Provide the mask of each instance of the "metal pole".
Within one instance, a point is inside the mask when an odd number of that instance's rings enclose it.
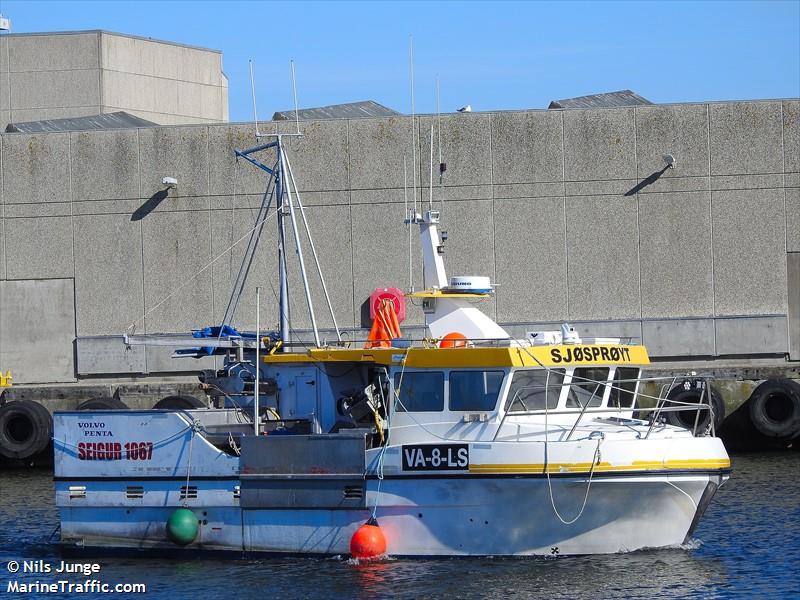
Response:
[[[310,230],[306,217],[304,207],[296,184],[288,155],[285,155],[286,164],[291,183],[295,191],[296,198],[310,246],[315,263],[320,279],[324,294],[331,316],[336,333],[338,341],[341,341],[341,336],[332,305],[321,267]]]
[[[321,347],[309,284],[305,266],[296,220],[292,198],[291,187],[288,182],[284,182],[289,208],[291,223],[294,235],[296,251],[298,258],[306,298],[316,346]],[[287,170],[285,154],[281,153],[281,172],[285,173]]]
[[[254,427],[256,437],[260,434],[259,404],[260,394],[260,347],[261,343],[260,334],[260,287],[256,287],[256,338],[255,361],[255,376],[254,399]]]
[[[290,340],[290,332],[288,314],[288,292],[285,251],[285,229],[283,220],[284,216],[284,194],[282,178],[283,174],[282,159],[282,141],[279,135],[277,149],[277,156],[278,168],[275,179],[279,245],[278,250],[280,295],[279,299],[280,321],[280,333],[284,349],[286,349]]]

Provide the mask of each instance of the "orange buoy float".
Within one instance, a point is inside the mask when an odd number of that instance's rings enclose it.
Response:
[[[386,539],[375,517],[371,517],[368,521],[356,530],[351,539],[350,546],[350,552],[353,558],[361,560],[378,558],[386,554]]]
[[[467,337],[463,334],[459,332],[450,332],[443,337],[440,342],[439,345],[440,348],[458,348],[467,346]]]

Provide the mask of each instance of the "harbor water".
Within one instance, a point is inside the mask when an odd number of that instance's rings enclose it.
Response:
[[[177,549],[173,558],[147,556],[62,556],[53,535],[58,522],[53,495],[52,473],[42,470],[0,472],[0,597],[97,598],[99,593],[14,593],[12,583],[53,583],[63,580],[82,583],[91,578],[109,584],[146,584],[146,592],[131,597],[155,598],[220,597],[253,598],[555,598],[800,598],[800,451],[780,453],[734,455],[732,478],[720,489],[689,545],[685,548],[603,556],[530,559],[452,559],[422,560],[390,559],[360,565],[343,557],[307,558],[266,557],[251,559],[223,556],[182,558]],[[55,573],[63,559],[67,563],[99,563],[99,573]],[[49,565],[51,573],[8,573],[9,562]]]

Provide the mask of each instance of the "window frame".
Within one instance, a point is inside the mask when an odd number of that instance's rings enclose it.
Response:
[[[418,370],[405,370],[404,372],[397,370],[393,373],[392,382],[392,412],[400,414],[433,413],[441,413],[446,412],[447,408],[448,391],[448,380],[446,370],[416,369]],[[440,375],[442,383],[441,387],[442,403],[442,407],[437,409],[429,410],[408,410],[408,407],[404,408],[405,402],[401,405],[397,393],[396,394],[398,380],[402,377],[403,380],[410,375],[417,375],[415,374],[432,375]]]
[[[499,401],[503,395],[504,390],[506,386],[506,380],[509,370],[498,367],[496,368],[478,368],[470,369],[460,368],[448,369],[446,378],[447,386],[446,394],[447,402],[447,411],[453,413],[492,413],[498,411]],[[453,408],[453,401],[451,380],[454,373],[498,373],[502,376],[494,400],[492,408]]]

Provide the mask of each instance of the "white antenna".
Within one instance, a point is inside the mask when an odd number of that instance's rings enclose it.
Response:
[[[442,155],[441,130],[440,96],[440,80],[437,73],[436,80],[436,101],[437,123],[438,147],[439,180],[440,211],[444,214],[443,178],[445,166],[443,162]]]
[[[255,88],[254,81],[254,72],[252,60],[249,60],[249,65],[251,84],[251,88],[253,104],[253,111],[255,124],[256,136],[257,138],[261,136],[258,128],[257,107]]]
[[[434,144],[434,126],[432,122],[430,129],[430,152],[429,187],[429,210],[432,210],[433,188],[433,158],[434,152],[433,148]]]
[[[404,155],[403,163],[404,165],[404,202],[406,215],[407,217],[409,250],[409,290],[413,293],[413,272],[412,249],[412,224],[415,216],[409,211],[407,196],[407,165],[406,156]]]
[[[414,213],[416,216],[417,210],[417,160],[416,156],[417,142],[415,120],[414,80],[413,53],[413,35],[409,35],[409,54],[410,76],[411,107],[412,125],[412,158],[413,180],[413,201]]]
[[[297,96],[296,87],[295,72],[294,61],[290,59],[292,78],[292,83],[294,100],[295,108],[296,130],[297,134],[300,134],[299,123],[299,117]]]

